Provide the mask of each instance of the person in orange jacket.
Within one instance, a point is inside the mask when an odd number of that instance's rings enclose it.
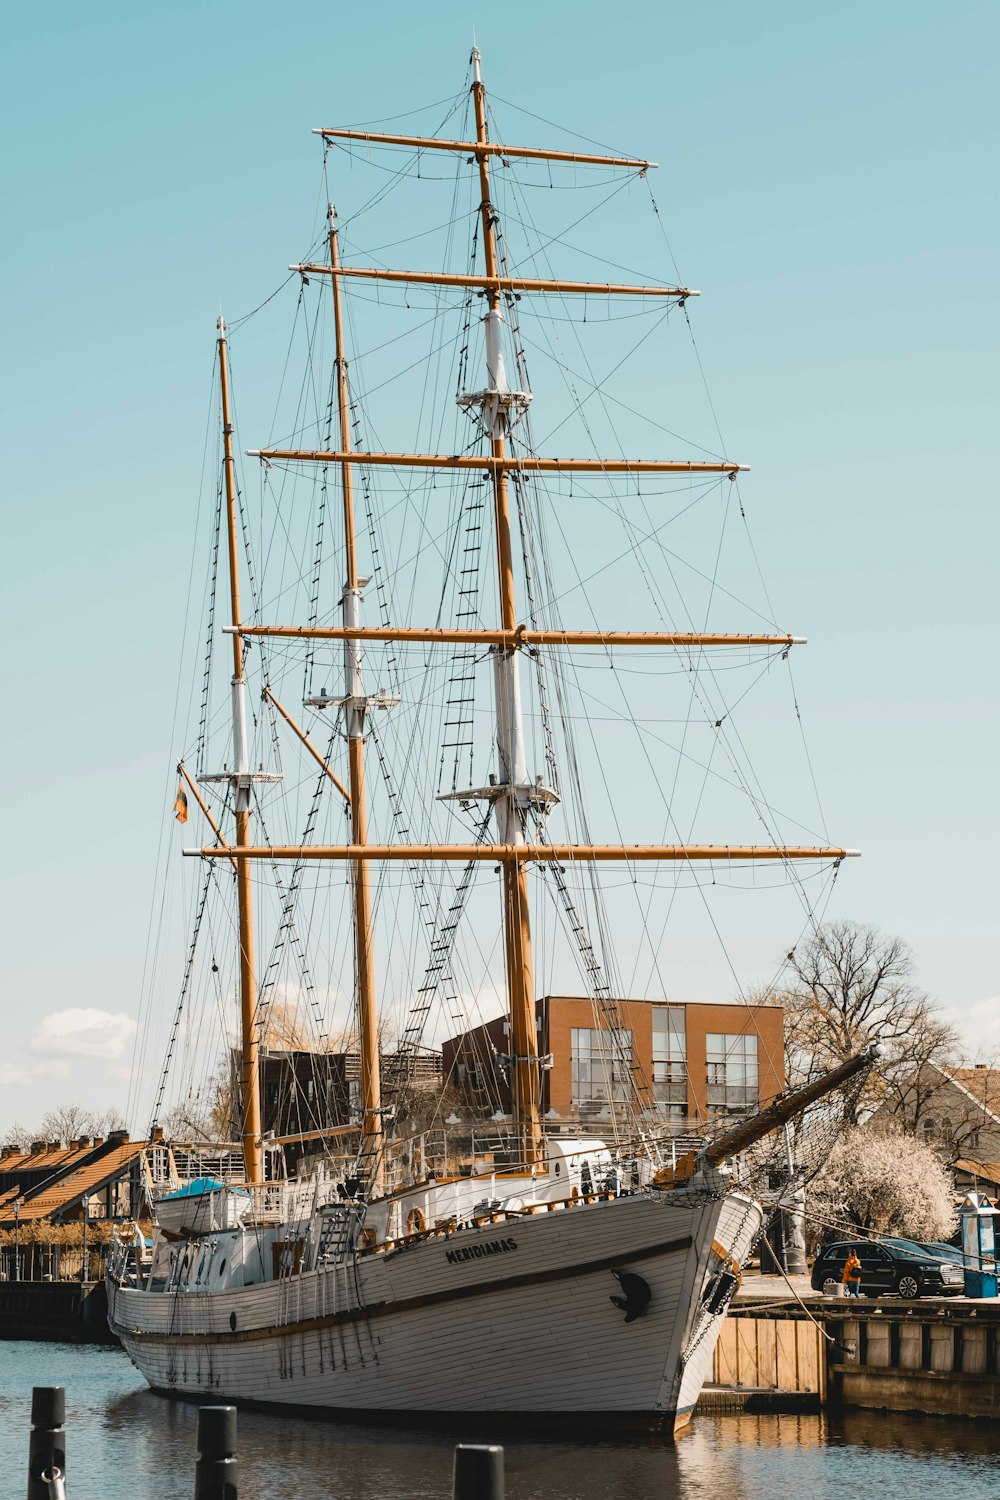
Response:
[[[845,1263],[842,1275],[842,1284],[848,1288],[848,1295],[860,1296],[861,1262],[853,1246]]]

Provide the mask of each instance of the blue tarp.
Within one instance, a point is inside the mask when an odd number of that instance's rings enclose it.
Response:
[[[202,1177],[192,1181],[181,1188],[165,1196],[161,1201],[167,1201],[205,1196],[211,1193],[225,1190],[225,1184],[220,1181],[207,1177]]]

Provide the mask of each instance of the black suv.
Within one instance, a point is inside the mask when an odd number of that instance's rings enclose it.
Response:
[[[925,1295],[939,1296],[963,1294],[964,1276],[960,1266],[942,1258],[928,1247],[900,1239],[885,1241],[845,1241],[826,1245],[817,1256],[812,1270],[811,1283],[814,1290],[821,1291],[827,1280],[841,1281],[847,1258],[853,1250],[861,1260],[859,1289],[862,1294],[871,1297],[895,1293],[910,1300]]]

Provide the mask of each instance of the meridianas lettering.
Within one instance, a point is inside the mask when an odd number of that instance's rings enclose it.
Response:
[[[446,1258],[449,1263],[455,1264],[484,1257],[516,1251],[518,1247],[516,1242],[512,1237],[500,1240],[486,1241],[446,1252]]]

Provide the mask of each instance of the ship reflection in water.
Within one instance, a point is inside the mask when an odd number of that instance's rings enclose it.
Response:
[[[969,1423],[860,1412],[836,1417],[717,1414],[701,1417],[676,1446],[654,1440],[567,1442],[525,1441],[504,1433],[508,1500],[848,1500],[877,1492],[889,1500],[1000,1500],[996,1428]],[[120,1351],[38,1343],[0,1344],[0,1445],[14,1474],[26,1459],[31,1385],[61,1383],[67,1387],[68,1487],[74,1500],[105,1500],[109,1493],[137,1494],[152,1500],[190,1500],[193,1474],[196,1408],[152,1395]],[[448,1500],[453,1446],[458,1439],[488,1441],[493,1435],[372,1427],[243,1411],[240,1416],[240,1500],[413,1500]]]

